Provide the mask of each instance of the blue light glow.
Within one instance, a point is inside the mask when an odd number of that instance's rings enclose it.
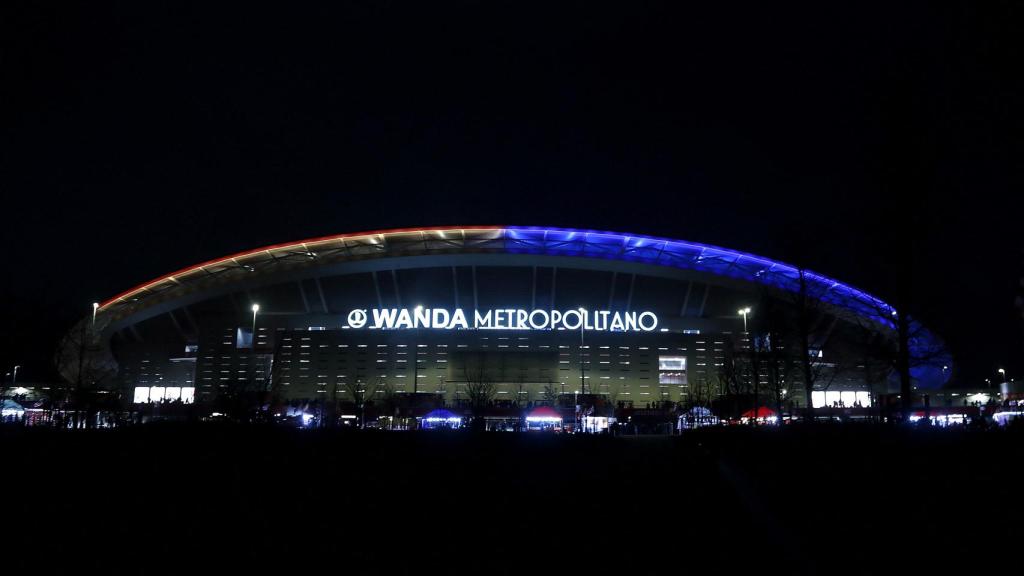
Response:
[[[420,421],[425,429],[440,428],[459,428],[462,423],[462,418],[450,411],[445,409],[435,409],[424,416]]]
[[[793,293],[800,292],[800,269],[792,265],[751,254],[711,245],[640,235],[630,235],[603,231],[513,226],[506,228],[505,252],[532,253],[615,259],[666,266],[723,276],[760,284]],[[823,275],[804,269],[803,273],[808,293],[818,300],[889,329],[895,329],[896,310],[885,302],[863,291]],[[918,357],[934,357],[936,351],[945,349],[942,341],[912,320],[913,333],[921,335],[911,341],[912,354]],[[938,373],[926,365],[912,368],[912,375],[928,388],[941,386],[949,377],[949,370]],[[947,355],[945,364],[951,363]]]

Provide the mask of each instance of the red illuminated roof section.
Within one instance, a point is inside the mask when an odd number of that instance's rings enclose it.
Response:
[[[405,235],[439,235],[481,231],[495,231],[502,230],[501,226],[460,226],[454,227],[400,228],[324,236],[266,246],[207,261],[181,269],[136,286],[105,301],[100,304],[99,311],[103,311],[114,304],[129,301],[134,297],[145,293],[154,287],[170,283],[177,283],[182,279],[230,264],[237,266],[243,261],[257,255],[291,251],[312,252],[322,246],[348,241],[386,242],[389,237],[399,237]]]

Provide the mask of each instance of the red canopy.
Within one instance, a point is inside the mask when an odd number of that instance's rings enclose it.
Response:
[[[537,419],[561,419],[561,414],[550,406],[541,406],[534,409],[528,413],[527,417]]]
[[[766,407],[758,407],[756,410],[756,416],[755,414],[755,410],[749,410],[742,414],[742,418],[764,418],[775,417],[776,413],[772,410]]]

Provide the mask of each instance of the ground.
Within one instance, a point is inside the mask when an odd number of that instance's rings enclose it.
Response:
[[[172,568],[230,573],[329,569],[338,573],[412,573],[551,574],[584,572],[636,574],[692,572],[707,565],[723,572],[880,573],[937,568],[939,572],[1012,566],[1020,534],[1016,500],[1023,485],[1024,431],[906,430],[888,427],[838,425],[754,430],[742,428],[704,430],[677,437],[593,437],[540,434],[442,432],[392,433],[247,427],[162,425],[124,429],[73,432],[11,427],[0,432],[6,537],[0,547],[10,566],[150,571]]]

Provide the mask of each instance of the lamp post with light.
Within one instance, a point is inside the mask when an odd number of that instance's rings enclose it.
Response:
[[[581,376],[580,374],[581,381],[580,392],[586,394],[585,377],[584,339],[584,330],[586,309],[580,306],[579,310],[581,323],[580,321],[580,366]]]
[[[755,375],[753,376],[754,400],[754,412],[752,420],[754,426],[757,426],[757,420],[759,407],[758,404],[758,377],[755,369]],[[749,348],[748,327],[747,322],[748,316],[752,311],[751,307],[745,307],[738,310],[737,312],[743,319],[743,337],[747,339],[748,343],[747,347]],[[754,360],[752,356],[751,360]]]
[[[257,340],[256,333],[256,327],[257,315],[260,309],[260,305],[257,303],[253,303],[251,307],[252,314],[251,335],[250,356],[249,363],[250,387],[255,389],[256,381],[256,375],[257,371],[256,362],[257,362],[256,347]]]
[[[256,322],[257,314],[260,309],[260,305],[255,303],[254,303],[251,308],[253,314],[252,323],[252,338],[253,348],[255,348],[256,336]]]
[[[581,391],[577,390],[574,393],[574,426],[573,433],[580,433],[579,426],[580,408],[578,402],[578,396]]]
[[[413,391],[414,399],[418,392],[418,345],[414,340],[413,349]],[[423,307],[422,305],[417,305],[415,309],[418,312],[422,311]]]
[[[738,314],[743,317],[744,333],[748,332],[747,331],[747,316],[751,313],[752,309],[750,307],[746,307],[738,310]]]

